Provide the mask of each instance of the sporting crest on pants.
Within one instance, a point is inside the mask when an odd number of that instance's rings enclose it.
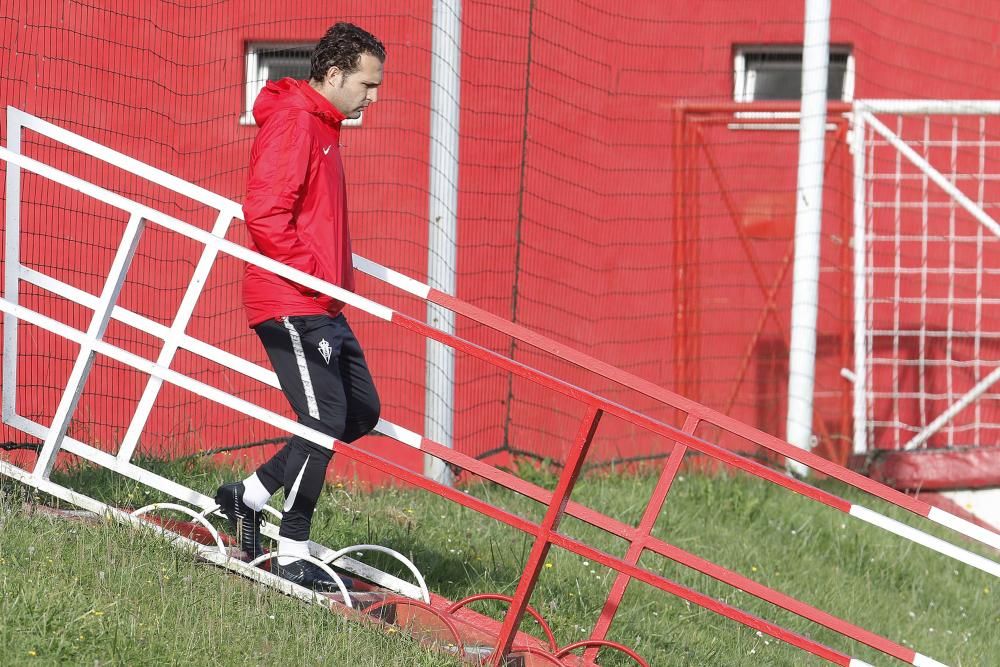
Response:
[[[331,358],[332,352],[332,348],[329,342],[324,338],[318,343],[318,348],[326,363],[328,364]]]

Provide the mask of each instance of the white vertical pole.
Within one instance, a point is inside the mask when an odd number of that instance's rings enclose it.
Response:
[[[853,256],[854,340],[853,421],[853,454],[860,455],[867,453],[867,392],[868,372],[867,349],[867,281],[866,268],[867,242],[865,173],[866,169],[865,138],[867,131],[864,111],[859,103],[855,103],[852,118],[851,143],[853,154]]]
[[[4,299],[15,305],[19,304],[20,260],[20,231],[21,167],[11,162],[6,162],[5,238]],[[17,362],[18,340],[18,319],[6,311],[3,317],[2,391],[2,421],[7,424],[16,414]],[[8,141],[7,148],[14,153],[21,153],[21,133],[22,127],[20,113],[12,107],[7,107]]]
[[[806,450],[811,449],[820,255],[828,74],[831,0],[806,0],[804,38],[797,197],[791,333],[786,434],[789,443]],[[789,459],[786,465],[789,471],[799,476],[808,475],[808,467]]]
[[[448,294],[455,295],[457,254],[456,246],[459,163],[459,144],[461,37],[461,0],[434,0],[432,33],[429,192],[428,285]],[[428,338],[427,347],[425,420],[425,436],[448,447],[452,447],[454,412],[454,349]],[[455,318],[451,311],[429,303],[427,316],[429,324],[448,333],[455,333]],[[425,455],[424,475],[445,484],[452,484],[451,471],[441,460]]]

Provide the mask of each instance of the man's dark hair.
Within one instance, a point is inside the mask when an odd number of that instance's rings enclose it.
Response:
[[[322,81],[331,67],[337,67],[347,75],[359,69],[361,55],[366,52],[384,62],[386,55],[383,43],[364,29],[347,22],[338,22],[327,31],[316,46],[311,55],[311,80]]]

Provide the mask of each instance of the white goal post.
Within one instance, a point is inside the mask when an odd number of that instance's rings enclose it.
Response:
[[[851,116],[851,145],[854,163],[854,453],[864,454],[877,450],[912,450],[920,448],[964,448],[1000,444],[1000,283],[1000,100],[862,100],[855,102]]]

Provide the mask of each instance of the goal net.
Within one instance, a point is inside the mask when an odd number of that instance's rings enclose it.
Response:
[[[867,101],[856,104],[852,140],[855,164],[855,454],[884,450],[939,450],[996,445],[1000,440],[1000,283],[1000,214],[1000,104],[992,102]]]

